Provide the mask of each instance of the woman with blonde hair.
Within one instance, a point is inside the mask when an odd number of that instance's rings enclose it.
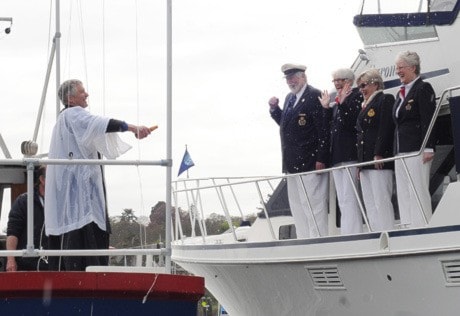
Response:
[[[391,199],[393,191],[393,176],[394,162],[379,162],[378,160],[385,158],[392,157],[393,151],[393,144],[394,124],[392,118],[392,108],[395,100],[393,96],[383,92],[384,87],[382,78],[377,69],[372,69],[364,72],[359,75],[356,82],[363,96],[364,100],[360,114],[358,115],[357,126],[358,162],[373,161],[377,161],[373,164],[364,166],[360,169],[360,178],[363,198],[370,226],[372,231],[377,231],[390,230],[394,228],[394,211]]]

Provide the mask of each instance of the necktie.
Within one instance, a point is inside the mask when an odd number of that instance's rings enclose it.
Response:
[[[405,97],[405,86],[401,86],[400,89],[400,96],[403,100]]]
[[[294,94],[292,95],[291,96],[288,101],[288,106],[287,104],[288,111],[292,109],[296,102],[296,95]]]

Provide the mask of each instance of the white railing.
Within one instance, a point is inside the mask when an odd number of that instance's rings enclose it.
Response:
[[[25,158],[23,159],[0,159],[0,165],[11,165],[15,166],[24,165],[27,171],[27,244],[26,249],[20,250],[0,250],[0,257],[6,257],[10,256],[19,257],[76,256],[145,256],[147,262],[153,256],[158,256],[166,258],[166,262],[170,262],[171,251],[170,245],[159,249],[146,248],[136,249],[116,249],[74,250],[61,250],[39,249],[35,248],[33,239],[34,233],[34,209],[33,211],[34,198],[33,175],[35,166],[40,165],[110,165],[133,166],[171,166],[171,162],[167,160],[110,160],[88,159],[51,159]]]
[[[214,190],[223,212],[226,218],[235,242],[238,240],[234,226],[231,221],[231,215],[228,205],[229,200],[234,201],[243,220],[245,215],[241,212],[240,204],[244,201],[235,195],[235,191],[239,187],[253,186],[258,196],[258,207],[262,209],[266,217],[272,240],[277,239],[273,226],[266,208],[266,204],[264,198],[274,193],[274,188],[271,182],[278,182],[289,177],[299,177],[303,175],[314,174],[329,173],[335,170],[346,169],[350,181],[353,185],[354,192],[359,202],[360,211],[368,231],[372,232],[358,189],[352,180],[352,175],[349,168],[361,167],[373,164],[378,161],[371,161],[367,162],[359,163],[349,165],[302,173],[267,177],[241,177],[190,179],[180,180],[173,182],[173,201],[176,212],[175,235],[176,239],[182,239],[184,237],[182,226],[178,212],[182,200],[186,200],[185,208],[189,211],[190,218],[193,222],[198,221],[201,235],[204,242],[207,235],[205,221],[204,206],[202,200],[203,195],[208,195]],[[422,144],[421,148],[418,152],[379,160],[378,162],[389,162],[397,160],[401,161],[405,171],[409,179],[410,186],[415,194],[419,210],[426,224],[429,224],[425,214],[423,211],[421,202],[406,164],[405,159],[420,155],[424,150],[432,131],[440,110],[454,93],[460,91],[460,85],[446,89],[438,100],[435,111]],[[312,219],[314,217],[310,204],[310,199],[304,186],[303,191],[308,202],[309,209],[307,210]],[[267,187],[272,190],[261,191],[261,183],[268,183]],[[197,217],[192,211],[194,209],[200,209],[201,213],[201,218]],[[227,187],[231,194],[229,199],[223,194]],[[192,237],[195,237],[195,227],[192,223]],[[250,209],[255,209],[257,206],[253,202]],[[180,196],[186,196],[182,199],[181,201]],[[316,229],[319,231],[315,221]],[[217,183],[220,179],[221,183]]]

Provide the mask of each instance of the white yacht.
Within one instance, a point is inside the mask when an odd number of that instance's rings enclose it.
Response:
[[[329,234],[318,238],[296,239],[294,224],[287,201],[284,176],[247,178],[189,179],[174,184],[175,207],[191,211],[193,233],[190,237],[183,236],[181,223],[175,225],[177,239],[172,246],[172,260],[193,274],[204,276],[206,286],[231,315],[246,316],[269,315],[354,315],[457,315],[460,308],[460,187],[457,175],[460,170],[459,156],[455,162],[454,148],[460,134],[460,117],[456,113],[460,108],[460,60],[458,38],[460,31],[460,0],[396,1],[363,1],[360,12],[354,17],[353,22],[363,41],[363,46],[351,67],[357,74],[368,68],[380,69],[388,93],[396,94],[400,81],[396,74],[394,61],[397,53],[406,50],[416,51],[422,59],[422,77],[434,86],[437,97],[436,114],[430,126],[430,133],[437,133],[440,139],[432,167],[430,183],[434,213],[424,227],[413,229],[398,225],[391,231],[371,231],[363,207],[364,233],[353,235],[340,235],[339,213],[334,190],[329,194]],[[201,212],[213,203],[219,205],[228,221],[230,230],[220,235],[208,236]],[[243,218],[254,211],[254,201],[261,202],[258,217],[252,225],[244,225],[234,228],[231,217],[236,209]]]

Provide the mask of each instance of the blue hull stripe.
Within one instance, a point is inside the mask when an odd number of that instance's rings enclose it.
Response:
[[[206,245],[187,245],[185,246],[177,245],[173,248],[180,249],[200,250],[207,249],[237,249],[264,248],[268,247],[291,246],[315,244],[335,243],[352,241],[377,239],[381,237],[381,232],[374,232],[372,233],[367,233],[355,235],[336,236],[307,239],[296,239],[267,242],[247,243],[243,242],[234,244]],[[389,237],[415,236],[420,235],[434,234],[450,232],[456,232],[460,231],[460,225],[455,225],[453,226],[448,226],[414,229],[391,231],[388,232]]]
[[[440,76],[445,75],[450,73],[449,69],[445,68],[446,69],[441,69],[424,73],[420,74],[422,79],[427,79],[434,78]],[[384,85],[385,89],[390,89],[392,88],[401,86],[401,81],[398,79],[392,79],[394,80],[389,80],[384,82]]]

